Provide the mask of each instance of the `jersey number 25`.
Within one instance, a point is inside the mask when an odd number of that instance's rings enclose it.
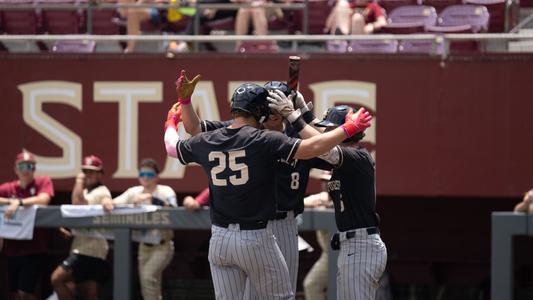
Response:
[[[240,173],[241,174],[231,175],[229,178],[230,183],[233,185],[242,185],[248,182],[249,177],[248,168],[247,164],[241,163],[237,163],[235,158],[245,157],[246,155],[245,150],[240,150],[236,151],[230,151],[227,153],[218,151],[214,151],[210,152],[208,157],[210,161],[217,161],[218,165],[217,165],[211,169],[211,178],[214,186],[227,186],[227,180],[217,178],[217,175],[222,172],[226,169],[226,157],[229,156],[229,166],[230,170]]]

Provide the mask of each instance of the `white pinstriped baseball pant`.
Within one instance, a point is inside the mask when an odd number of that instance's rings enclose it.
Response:
[[[238,224],[230,224],[227,229],[213,225],[208,257],[210,264],[212,278],[214,286],[216,299],[244,299],[246,280],[248,276],[257,299],[294,299],[289,274],[286,263],[273,235],[272,226],[269,221],[267,228],[256,230],[240,230]]]
[[[368,235],[366,229],[364,228],[355,230],[355,237],[346,240],[346,232],[340,232],[340,251],[338,259],[337,286],[337,299],[356,300],[360,300],[375,299],[377,290],[379,286],[379,281],[385,269],[387,258],[386,246],[381,239],[379,234]]]

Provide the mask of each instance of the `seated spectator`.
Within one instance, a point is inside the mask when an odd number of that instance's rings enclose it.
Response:
[[[370,2],[367,0],[337,0],[336,4],[327,18],[324,31],[334,34],[352,35],[359,34],[370,34],[376,32],[382,27],[387,24],[385,13],[383,8],[376,2]]]
[[[55,292],[60,300],[81,299],[98,299],[98,282],[104,282],[109,271],[106,259],[108,252],[108,244],[106,239],[94,237],[76,236],[72,242],[70,255],[55,269],[51,276],[51,282]],[[92,155],[84,158],[82,165],[82,172],[77,175],[71,197],[72,204],[77,205],[86,205],[101,204],[104,198],[110,198],[111,194],[107,187],[101,183],[103,172],[103,164],[100,158]],[[74,282],[74,291],[72,288],[72,282]]]
[[[18,240],[4,239],[3,252],[7,259],[8,278],[10,291],[15,294],[14,299],[22,300],[37,299],[34,293],[43,270],[43,264],[46,260],[45,255],[48,250],[48,232],[44,229],[34,229],[33,240]],[[0,185],[0,205],[9,205],[5,212],[5,218],[11,218],[19,208],[35,205],[48,205],[54,194],[53,185],[51,179],[47,176],[33,176],[36,169],[36,161],[34,155],[25,150],[17,155],[15,160],[14,169],[18,179]]]
[[[250,8],[240,8],[237,13],[235,24],[235,35],[247,35],[250,29],[250,25],[253,25],[253,29],[252,33],[255,35],[268,35],[268,22],[270,18],[276,18],[281,19],[283,18],[283,14],[282,10],[278,8],[274,9],[266,9],[262,7],[254,7]],[[244,3],[250,3],[253,5],[260,5],[264,4],[269,1],[259,0],[238,0],[239,2]],[[236,48],[237,50],[241,44],[237,42]],[[290,0],[285,1],[289,2]]]
[[[187,210],[192,212],[193,211],[199,210],[202,206],[209,206],[209,188],[205,188],[195,199],[191,196],[187,196],[184,198],[183,205]]]
[[[163,271],[171,261],[174,254],[173,230],[153,230],[158,233],[161,239],[158,244],[151,244],[144,242],[139,243],[138,257],[138,265],[141,288],[143,299],[148,300],[157,300],[162,299],[162,295],[161,288]],[[112,211],[115,204],[150,204],[168,207],[177,207],[176,194],[170,186],[158,185],[160,169],[156,161],[150,158],[140,161],[139,176],[140,185],[132,187],[114,199],[106,198],[102,201],[105,211]]]
[[[529,212],[533,212],[533,210],[531,207],[531,203],[533,199],[533,189],[531,189],[524,194],[523,199],[522,201],[517,204],[514,208],[514,212],[523,212],[527,213]]]

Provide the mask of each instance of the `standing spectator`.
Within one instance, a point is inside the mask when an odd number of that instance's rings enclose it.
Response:
[[[34,229],[33,240],[17,240],[5,239],[3,252],[7,259],[8,274],[10,291],[15,294],[16,300],[36,300],[35,289],[43,270],[48,241],[48,232],[43,229]],[[5,212],[5,218],[11,218],[19,208],[35,205],[48,205],[54,194],[53,185],[51,179],[47,176],[33,176],[36,169],[36,161],[34,155],[24,150],[16,156],[14,170],[19,179],[0,185],[0,205],[9,205]]]
[[[73,241],[71,247],[71,254],[56,268],[51,277],[51,282],[57,295],[60,300],[67,300],[74,299],[75,295],[80,295],[82,299],[98,299],[98,282],[103,282],[108,272],[108,267],[105,261],[108,253],[108,244],[105,238],[76,236]],[[110,198],[111,194],[107,187],[101,183],[103,172],[103,163],[101,159],[93,155],[84,158],[82,164],[82,172],[77,175],[73,189],[71,199],[73,205],[88,205],[101,204],[104,198]],[[74,281],[76,293],[67,285]]]
[[[143,242],[139,243],[138,265],[141,288],[143,299],[148,300],[157,300],[162,299],[161,285],[162,283],[162,272],[170,262],[174,254],[173,230],[154,230],[160,235],[161,239],[158,244],[151,244]],[[114,199],[106,198],[103,201],[104,209],[108,211],[113,210],[115,204],[150,204],[168,207],[177,207],[176,194],[170,186],[158,185],[160,169],[156,161],[150,158],[140,161],[139,178],[140,185],[132,187]]]
[[[362,34],[370,34],[375,32],[385,25],[387,24],[384,9],[376,2],[371,2],[367,0],[337,0],[336,4],[327,18],[324,31],[336,34],[351,35]]]
[[[531,204],[533,197],[533,189],[531,189],[524,194],[523,199],[522,201],[517,204],[514,208],[514,212],[526,212],[532,211]]]
[[[322,251],[321,255],[307,274],[304,279],[303,284],[305,296],[307,300],[325,300],[328,280],[328,253],[330,236],[328,230],[317,230],[316,235],[318,243]],[[326,185],[331,176],[330,172],[323,172],[319,177],[322,181],[322,192],[304,198],[304,205],[308,208],[333,208],[333,203],[328,194]]]
[[[194,198],[191,196],[187,196],[184,198],[183,205],[188,211],[194,211],[198,210],[203,206],[209,206],[209,188],[207,187],[197,196]]]

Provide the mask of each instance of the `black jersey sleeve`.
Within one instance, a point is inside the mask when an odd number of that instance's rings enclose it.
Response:
[[[215,130],[221,128],[226,127],[232,124],[233,122],[232,120],[222,121],[213,121],[203,120],[200,122],[201,126],[201,131],[203,132],[207,132]]]
[[[271,131],[267,130],[265,133],[265,144],[269,149],[273,157],[289,161],[293,160],[295,154],[302,140],[300,139],[289,137],[279,132]]]
[[[195,153],[194,149],[195,145],[200,141],[199,135],[195,136],[185,140],[179,140],[177,143],[176,147],[177,157],[180,162],[181,163],[185,165],[194,162],[198,162],[194,154],[199,152],[197,150]]]

